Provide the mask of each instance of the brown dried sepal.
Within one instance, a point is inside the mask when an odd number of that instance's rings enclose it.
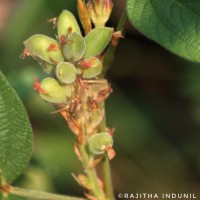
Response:
[[[84,194],[87,198],[89,200],[99,200],[97,198],[92,195],[88,193],[84,193]]]
[[[118,43],[121,38],[124,38],[123,32],[121,31],[116,31],[118,32],[114,32],[112,36],[111,42],[112,46],[117,46]]]
[[[86,176],[82,174],[80,174],[76,176],[74,174],[73,176],[75,180],[76,180],[78,184],[87,190],[91,190],[92,187],[91,186]]]
[[[11,186],[5,182],[1,184],[3,185],[0,187],[0,192],[4,194],[9,194],[11,191]]]
[[[21,55],[20,56],[21,59],[23,59],[27,56],[31,56],[34,60],[35,59],[34,55],[26,48],[25,47]]]
[[[55,18],[47,19],[47,20],[48,23],[52,23],[53,24],[53,28],[54,30],[57,26],[57,22],[58,18],[57,17],[53,17]]]
[[[106,150],[109,160],[111,160],[115,157],[116,153],[114,149],[111,147],[107,148]]]

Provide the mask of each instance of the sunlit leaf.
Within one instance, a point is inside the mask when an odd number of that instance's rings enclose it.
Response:
[[[199,55],[200,47],[200,2],[195,0],[128,0],[127,5],[128,16],[130,20],[137,29],[149,38],[155,41],[167,49],[176,54],[180,56],[195,62],[200,62],[200,53]]]

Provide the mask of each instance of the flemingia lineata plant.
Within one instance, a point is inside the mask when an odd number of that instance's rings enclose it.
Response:
[[[170,51],[192,61],[200,62],[200,44],[198,39],[200,35],[200,3],[194,0],[127,0],[127,6],[122,16],[116,29],[105,26],[110,16],[113,6],[112,0],[77,0],[77,5],[80,21],[84,31],[83,35],[75,16],[69,10],[63,10],[58,18],[50,19],[57,28],[57,35],[55,39],[42,34],[37,34],[30,37],[24,41],[25,48],[21,57],[30,56],[40,64],[47,75],[45,79],[41,80],[35,79],[34,88],[40,96],[42,100],[53,105],[55,109],[54,113],[60,114],[64,119],[74,134],[75,138],[74,150],[82,165],[83,169],[83,173],[73,175],[78,184],[84,188],[86,198],[93,200],[110,200],[115,199],[112,186],[111,176],[109,162],[115,155],[115,151],[113,147],[113,137],[114,129],[106,127],[106,120],[105,101],[113,90],[105,78],[105,74],[112,62],[115,51],[119,38],[123,37],[122,33],[128,16],[133,25],[146,36],[155,41]],[[25,190],[11,186],[13,182],[25,169],[30,159],[32,150],[32,132],[26,112],[19,98],[7,81],[4,76],[0,72],[0,194],[1,199],[16,200],[22,197],[32,199],[77,200],[82,198],[59,195],[36,191]],[[95,172],[98,165],[102,170],[102,175],[101,177]]]

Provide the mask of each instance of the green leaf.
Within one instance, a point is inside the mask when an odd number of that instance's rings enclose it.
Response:
[[[0,169],[4,178],[5,178],[8,183],[12,183],[25,169],[30,159],[32,150],[32,131],[27,114],[23,105],[21,101],[6,79],[0,71]]]
[[[200,62],[200,1],[192,0],[128,0],[127,5],[127,10],[129,19],[138,30],[151,39],[154,40],[161,45],[172,52],[178,55],[195,62]]]
[[[106,27],[102,27],[100,28],[95,28],[91,31],[85,36],[86,48],[86,52],[84,56],[84,58],[87,58],[95,56],[101,54],[106,47],[110,41],[112,37],[113,29],[111,28]]]

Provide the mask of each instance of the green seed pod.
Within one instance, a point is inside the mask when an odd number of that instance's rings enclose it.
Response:
[[[101,74],[102,70],[102,65],[101,61],[97,58],[95,57],[91,57],[91,58],[83,60],[80,62],[79,62],[78,66],[84,69],[82,75],[83,78],[88,79],[93,78]]]
[[[70,35],[67,40],[67,44],[65,46],[64,44],[63,51],[64,57],[68,60],[70,60],[74,62],[79,61],[83,56],[86,50],[86,46],[85,42],[83,38],[80,34],[73,32],[75,33],[70,34]]]
[[[97,128],[97,127],[102,121],[104,117],[104,112],[100,111],[100,109],[92,109],[88,111],[87,115],[87,119],[85,123],[86,130],[89,134],[90,133]]]
[[[113,145],[113,139],[110,134],[106,132],[101,132],[103,133],[98,133],[91,136],[88,140],[88,147],[90,152],[94,155],[96,155],[96,156],[105,154],[107,149],[112,147]]]
[[[39,93],[42,99],[50,103],[60,104],[62,103],[66,103],[67,101],[67,97],[71,97],[72,93],[72,88],[70,86],[66,85],[64,86],[59,84],[59,82],[53,78],[48,78],[50,77],[46,78],[41,82],[41,87],[43,91]]]
[[[85,58],[87,58],[101,54],[106,47],[110,41],[112,37],[113,31],[113,29],[111,28],[106,27],[103,27],[99,28],[95,28],[86,35],[84,39],[85,39],[86,45],[86,51],[84,57]]]
[[[25,41],[24,42],[25,48],[29,50],[33,55],[33,56],[38,57],[44,61],[45,61],[52,64],[55,62],[60,62],[64,61],[64,58],[57,42],[57,41],[47,36],[41,34],[37,34],[32,36]]]
[[[69,29],[72,29],[72,32],[75,32],[81,34],[81,32],[78,24],[76,20],[76,19],[72,13],[66,10],[63,10],[60,15],[59,15],[57,24],[58,30],[58,37],[59,39],[62,35],[67,36]]]
[[[72,64],[68,62],[60,62],[56,67],[56,76],[61,83],[65,84],[69,84],[73,83],[76,79],[77,72],[75,66]]]

